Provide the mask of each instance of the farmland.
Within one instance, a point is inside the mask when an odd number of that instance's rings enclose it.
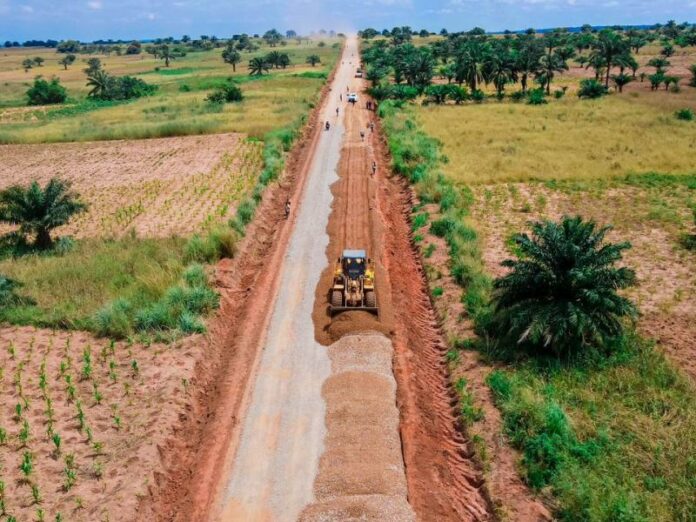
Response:
[[[43,250],[13,239],[25,231],[15,224],[3,223],[0,274],[18,288],[0,308],[0,498],[0,515],[22,520],[135,520],[154,493],[165,487],[177,443],[174,434],[191,426],[190,414],[205,383],[224,342],[204,334],[218,324],[216,314],[229,313],[228,283],[239,276],[230,266],[268,185],[277,190],[287,156],[338,57],[341,40],[328,38],[321,43],[305,39],[284,49],[292,64],[252,78],[246,63],[269,52],[268,45],[244,55],[235,72],[221,57],[221,48],[174,58],[169,68],[150,55],[98,55],[109,74],[134,76],[158,87],[153,95],[127,101],[101,101],[88,98],[83,56],[65,70],[54,49],[7,49],[0,52],[0,190],[34,181],[43,189],[54,177],[68,184],[68,189],[86,208],[52,231],[53,249]],[[70,95],[65,104],[27,107],[24,94],[36,74],[58,77]],[[208,102],[207,95],[230,82],[242,88],[243,101],[223,104]],[[25,74],[22,60],[41,56],[43,64]],[[315,68],[305,62],[308,55],[320,56]],[[226,257],[223,269],[215,264]]]
[[[3,50],[0,54],[0,83],[3,87],[0,97],[0,116],[0,143],[35,143],[116,139],[134,139],[199,134],[238,132],[260,138],[272,130],[286,126],[298,119],[316,102],[316,93],[334,64],[338,53],[336,40],[327,39],[320,48],[318,40],[299,45],[289,44],[284,50],[292,62],[288,68],[275,70],[263,76],[249,77],[248,60],[268,53],[268,46],[252,53],[244,53],[243,60],[234,70],[221,59],[221,49],[191,53],[172,61],[168,69],[162,61],[148,55],[99,56],[105,70],[112,74],[136,76],[159,87],[155,95],[128,102],[99,102],[88,100],[84,64],[79,61],[66,70],[58,64],[59,55],[53,50]],[[27,108],[24,94],[37,72],[48,78],[57,76],[68,90],[69,102],[63,106]],[[227,82],[230,77],[242,86],[245,97],[244,102],[223,106],[206,103],[205,98],[208,93]],[[44,65],[24,72],[20,64],[26,56],[44,56]],[[305,63],[307,55],[320,56],[321,63],[314,67]]]

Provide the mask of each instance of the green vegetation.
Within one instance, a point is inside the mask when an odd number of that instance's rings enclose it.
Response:
[[[598,179],[592,167],[607,158],[597,152],[598,135],[586,146],[593,156],[563,163],[575,155],[567,150],[568,136],[544,132],[557,121],[591,118],[608,109],[614,115],[606,117],[621,127],[623,143],[631,143],[623,118],[616,119],[617,97],[610,107],[596,105],[610,100],[583,101],[568,98],[542,108],[491,104],[467,108],[467,119],[455,109],[432,106],[417,110],[400,101],[384,101],[380,108],[395,170],[413,183],[423,204],[439,203],[439,215],[431,214],[430,232],[448,242],[450,273],[463,290],[462,299],[482,338],[455,341],[447,359],[456,366],[460,349],[478,349],[484,360],[505,357],[487,379],[504,422],[504,430],[512,445],[522,452],[522,475],[531,487],[551,497],[550,506],[557,519],[571,521],[692,521],[695,510],[696,394],[692,384],[668,362],[663,353],[638,336],[621,317],[634,315],[633,306],[614,291],[634,281],[629,269],[613,268],[626,244],[603,245],[604,229],[579,221],[536,225],[532,237],[519,236],[508,245],[521,259],[507,264],[515,271],[496,283],[496,293],[491,293],[491,281],[484,268],[479,240],[470,215],[475,200],[464,183],[496,181],[500,179],[547,179],[544,185],[578,195],[620,187],[677,194],[682,201],[696,185],[688,167],[678,167],[680,151],[690,147],[686,142],[674,143],[675,133],[669,132],[659,163],[667,173],[634,174],[626,166]],[[463,380],[457,382],[462,418],[470,425],[482,420],[476,399]],[[515,343],[528,330],[548,355],[531,355]],[[527,149],[523,135],[509,130],[518,124],[542,137]],[[563,292],[582,293],[582,299],[569,303]],[[638,106],[650,112],[651,108],[625,101],[635,118]],[[508,185],[511,194],[522,201],[516,185]],[[501,153],[511,155],[510,167],[499,159]],[[511,334],[495,342],[490,332]],[[569,270],[563,262],[571,262],[582,270]],[[670,128],[678,126],[664,117],[660,119]],[[560,353],[575,352],[577,357],[558,357]],[[629,146],[632,157],[640,149]],[[546,159],[558,162],[550,169]],[[498,142],[499,129],[507,129]],[[491,156],[481,154],[490,146]],[[639,162],[649,164],[642,153]],[[497,113],[502,119],[490,123]],[[425,133],[417,121],[425,122]],[[547,205],[546,199],[533,205]]]
[[[236,102],[242,101],[243,97],[242,90],[236,85],[230,82],[207,96],[206,100],[212,103],[219,103],[217,104]]]
[[[604,242],[610,227],[597,228],[593,221],[584,222],[580,217],[565,217],[559,224],[549,221],[533,223],[531,237],[525,233],[516,235],[513,239],[518,258],[503,261],[502,265],[510,269],[509,274],[495,280],[493,298],[494,312],[487,326],[509,346],[527,349],[535,353],[562,356],[577,356],[596,348],[609,349],[624,332],[623,318],[637,318],[637,309],[628,299],[617,294],[617,290],[624,289],[635,284],[636,280],[634,271],[625,267],[617,268],[613,266],[622,259],[622,252],[631,246],[627,242],[616,244]]]
[[[512,444],[522,452],[526,481],[536,489],[550,487],[557,503],[556,516],[563,521],[690,521],[696,511],[696,500],[693,495],[696,473],[696,401],[693,387],[651,346],[633,336],[620,341],[614,354],[596,364],[566,366],[561,364],[541,365],[533,361],[521,363],[514,369],[494,371],[487,380],[503,415],[505,430]]]
[[[54,78],[49,82],[40,78],[36,78],[32,87],[27,91],[28,103],[30,105],[43,105],[64,103],[67,98],[67,92],[65,88],[61,86],[58,78]]]
[[[52,229],[65,224],[76,214],[86,210],[86,205],[79,200],[79,196],[70,191],[70,184],[53,177],[42,189],[37,182],[32,182],[27,188],[15,185],[0,191],[0,222],[20,225],[17,233],[11,235],[11,239],[16,240],[15,248],[21,249],[26,246],[28,234],[34,236],[34,247],[41,250],[46,250],[53,247],[53,241],[50,234]]]
[[[463,297],[468,312],[474,317],[487,313],[490,288],[490,279],[485,273],[481,259],[480,247],[477,234],[467,219],[473,199],[470,190],[457,187],[438,170],[445,160],[441,153],[438,142],[418,128],[411,111],[398,101],[384,101],[379,108],[379,115],[383,120],[392,158],[392,167],[394,171],[406,177],[415,187],[422,202],[439,204],[441,216],[431,224],[431,232],[436,235],[445,239],[449,248],[450,270],[456,282],[469,289]]]
[[[116,46],[96,48],[103,68],[116,78],[127,76],[145,81],[158,89],[153,94],[126,101],[101,102],[88,96],[89,91],[97,86],[87,86],[85,74],[79,66],[66,69],[57,61],[67,55],[49,50],[40,52],[46,61],[42,69],[45,76],[56,76],[67,90],[71,104],[58,110],[38,110],[34,112],[3,112],[3,108],[26,105],[27,76],[20,68],[25,49],[13,49],[0,56],[0,71],[4,76],[4,83],[0,93],[0,143],[40,143],[62,141],[86,141],[110,139],[134,139],[227,132],[241,132],[260,139],[273,130],[290,125],[316,102],[319,89],[337,59],[340,49],[329,46],[321,47],[304,39],[292,42],[278,51],[278,65],[271,65],[263,76],[249,76],[248,62],[255,57],[265,58],[273,52],[259,39],[234,40],[234,49],[242,55],[242,60],[233,67],[223,60],[224,43],[192,44],[170,44],[177,60],[168,68],[153,54],[143,52],[142,59],[134,60],[114,51]],[[240,103],[219,105],[207,103],[205,99],[208,94],[227,85],[231,76],[237,84],[244,83],[244,100]],[[305,61],[310,54],[321,56],[321,64],[313,68]]]

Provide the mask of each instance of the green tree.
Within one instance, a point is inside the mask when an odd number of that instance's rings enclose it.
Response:
[[[533,223],[531,237],[525,233],[514,237],[518,254],[517,259],[508,259],[501,264],[511,271],[494,282],[494,315],[492,324],[497,336],[510,338],[518,344],[538,352],[559,355],[569,355],[597,347],[606,347],[609,341],[623,334],[624,318],[636,318],[637,310],[631,301],[618,294],[617,290],[628,288],[636,283],[635,272],[628,268],[614,266],[622,259],[622,252],[630,247],[629,243],[607,243],[604,238],[611,227],[598,228],[593,221],[584,221],[579,217],[565,217],[558,223],[548,221]]]
[[[232,41],[230,41],[227,46],[222,52],[222,57],[224,62],[230,64],[233,68],[233,72],[236,72],[236,66],[241,60],[241,56],[240,52],[235,49],[233,45]]]
[[[696,87],[696,64],[694,64],[689,67],[689,70],[692,76],[689,85],[693,87]]]
[[[22,63],[22,67],[24,68],[25,72],[27,72],[34,67],[34,61],[29,58],[25,58]]]
[[[539,68],[536,74],[536,77],[540,84],[546,88],[546,94],[550,96],[551,90],[551,84],[557,72],[562,72],[568,70],[568,65],[557,53],[553,52],[554,53],[548,53],[541,57],[539,64]]]
[[[275,29],[271,29],[264,34],[263,38],[270,47],[275,47],[280,44],[283,39],[282,35]]]
[[[169,45],[164,44],[159,47],[159,58],[165,61],[165,67],[170,67],[170,61],[176,59]]]
[[[33,61],[38,67],[42,67],[44,62],[45,62],[45,59],[39,56],[38,56],[34,58]]]
[[[68,66],[73,64],[76,60],[76,56],[73,54],[66,54],[58,63],[61,65],[63,65],[65,70],[67,70]]]
[[[104,99],[108,98],[108,93],[109,93],[112,80],[111,76],[105,71],[100,69],[88,75],[87,80],[87,86],[91,88],[88,94],[89,97]]]
[[[611,73],[611,69],[615,64],[617,57],[625,53],[627,49],[627,44],[621,35],[611,30],[605,29],[600,32],[593,48],[591,55],[597,59],[599,63],[602,63],[605,69],[605,87],[609,88],[609,82]]]
[[[260,76],[265,72],[268,72],[270,67],[267,63],[264,58],[258,57],[254,57],[249,62],[249,75]]]
[[[14,225],[19,225],[19,231],[23,236],[30,235],[35,235],[34,245],[40,249],[47,249],[52,247],[53,241],[50,234],[53,229],[69,222],[72,216],[86,210],[87,206],[79,200],[79,196],[70,191],[70,183],[52,177],[43,189],[35,180],[27,187],[15,185],[0,191],[0,221]]]
[[[50,82],[40,78],[36,78],[32,87],[27,90],[28,105],[43,105],[64,103],[67,98],[67,91],[60,83],[58,78],[53,78]]]
[[[102,64],[100,58],[93,57],[86,60],[87,66],[83,71],[88,76],[102,69]]]
[[[611,78],[614,83],[618,89],[619,93],[622,93],[624,86],[634,80],[630,75],[622,73],[617,75],[612,75]]]
[[[319,56],[315,54],[312,54],[306,57],[306,63],[310,64],[313,67],[317,64],[321,62],[321,60]]]

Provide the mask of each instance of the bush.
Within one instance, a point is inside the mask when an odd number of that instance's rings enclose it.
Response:
[[[523,91],[516,91],[510,94],[510,99],[514,102],[522,102],[526,97],[527,99],[527,93]]]
[[[536,89],[532,89],[528,91],[527,98],[527,103],[530,105],[542,105],[548,103],[545,96],[544,90],[541,87]]]
[[[122,338],[128,337],[132,332],[132,328],[130,316],[132,307],[129,301],[122,299],[118,299],[105,305],[101,310],[97,311],[93,319],[94,327],[95,331],[98,335],[111,337]]]
[[[479,89],[475,89],[471,94],[471,99],[476,103],[482,103],[485,99],[485,93],[481,90]]]
[[[693,121],[695,117],[694,111],[689,108],[684,108],[677,111],[676,110],[675,117],[678,119],[684,121]]]
[[[230,82],[219,89],[209,94],[206,99],[208,102],[221,104],[242,101],[243,95],[240,87],[235,84]]]
[[[28,105],[43,105],[64,103],[67,98],[67,91],[60,83],[58,78],[54,78],[49,82],[40,78],[36,78],[32,87],[27,90]]]
[[[0,307],[12,307],[26,302],[28,300],[17,295],[16,290],[22,286],[21,283],[0,274]]]
[[[405,85],[399,85],[387,84],[389,85],[378,86],[368,89],[368,93],[377,100],[381,101],[389,99],[392,100],[412,100],[416,98],[419,93],[417,88]]]
[[[585,79],[581,80],[578,95],[581,98],[590,99],[594,99],[602,97],[608,93],[607,88],[600,82],[594,79]]]
[[[219,227],[210,231],[207,236],[193,235],[187,244],[185,251],[185,256],[187,260],[201,263],[207,263],[214,262],[223,258],[233,258],[237,252],[237,244],[239,240],[239,234],[234,230],[224,227]]]

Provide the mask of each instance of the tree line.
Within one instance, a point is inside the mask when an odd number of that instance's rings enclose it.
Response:
[[[596,31],[588,27],[579,32],[557,29],[540,35],[531,29],[522,33],[493,36],[478,28],[464,33],[449,33],[443,38],[417,46],[412,42],[413,33],[408,27],[394,28],[387,37],[373,42],[363,50],[363,60],[366,65],[366,78],[371,81],[377,97],[413,97],[430,89],[433,101],[441,102],[448,97],[458,102],[467,97],[481,98],[481,86],[493,85],[498,97],[503,98],[507,86],[520,83],[522,96],[527,94],[533,81],[547,95],[551,95],[553,83],[557,75],[570,69],[569,61],[574,59],[578,66],[594,70],[594,80],[584,80],[579,94],[590,97],[605,94],[612,85],[621,93],[625,85],[638,79],[637,74],[640,66],[634,55],[651,42],[659,42],[662,54],[647,64],[656,71],[652,75],[640,74],[640,81],[649,80],[654,91],[661,86],[678,88],[679,79],[668,74],[669,59],[675,52],[675,46],[696,46],[696,26],[677,25],[670,22],[659,30],[618,29],[608,28]],[[433,80],[437,76],[447,81],[448,86],[432,86]],[[365,30],[360,33],[365,40],[372,40],[375,31]],[[565,91],[560,90],[555,93],[560,97]]]

